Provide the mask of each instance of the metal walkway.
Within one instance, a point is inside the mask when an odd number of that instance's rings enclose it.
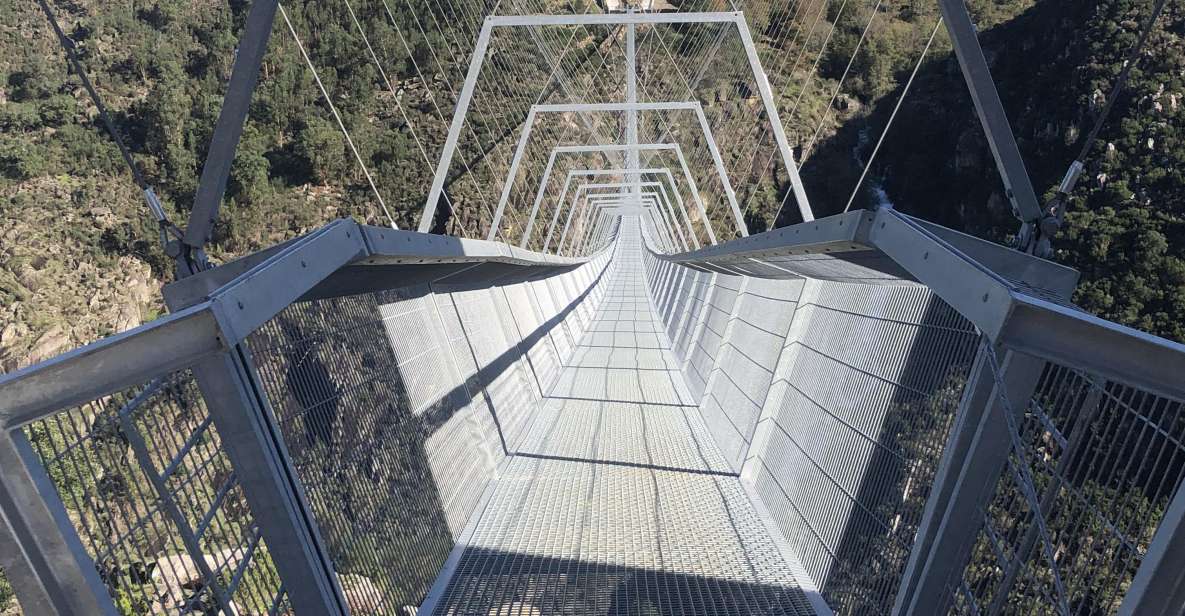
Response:
[[[713,441],[690,393],[646,292],[637,220],[626,218],[606,280],[607,289],[594,318],[550,394],[543,399],[531,429],[508,463],[483,511],[460,542],[464,551],[434,613],[439,614],[814,614],[800,585],[801,569],[783,555],[788,553],[775,527],[772,532]]]

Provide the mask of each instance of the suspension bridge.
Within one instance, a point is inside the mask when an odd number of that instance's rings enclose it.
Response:
[[[437,138],[407,122],[430,179],[415,230],[401,229],[352,138],[287,6],[260,0],[251,4],[189,221],[175,226],[137,173],[179,274],[164,290],[169,315],[0,378],[0,564],[29,614],[226,613],[540,616],[554,614],[1179,614],[1185,607],[1185,347],[1087,314],[1071,303],[1079,272],[1046,259],[1060,213],[1038,202],[964,4],[938,0],[948,34],[1021,230],[1017,250],[953,231],[892,209],[852,210],[858,184],[842,213],[816,218],[798,166],[820,139],[843,79],[816,129],[795,149],[786,131],[799,115],[789,84],[770,82],[768,65],[810,64],[776,49],[818,27],[828,3],[799,2],[771,20],[767,5],[608,7],[558,13],[546,6],[463,3],[454,12],[471,38],[429,51],[462,59],[463,79],[432,95],[432,110],[449,128]],[[343,218],[289,241],[217,266],[205,257],[272,31],[290,34],[375,196],[377,226]],[[405,121],[409,116],[354,9],[345,2],[361,44]],[[754,10],[766,11],[758,41],[750,30]],[[1083,166],[1077,162],[1061,189],[1068,194]],[[919,67],[935,37],[919,42]]]

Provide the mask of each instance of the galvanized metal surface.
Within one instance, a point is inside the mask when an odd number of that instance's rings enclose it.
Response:
[[[899,280],[896,285],[843,284],[797,279],[766,279],[697,272],[652,254],[649,266],[653,296],[676,347],[682,353],[688,383],[702,395],[701,409],[711,436],[746,482],[750,482],[829,603],[837,609],[866,613],[888,613],[920,519],[925,491],[932,476],[978,336],[970,325],[925,289]],[[755,244],[757,237],[735,243]],[[700,252],[713,259],[711,247]],[[825,235],[802,242],[832,239]]]
[[[314,516],[326,540],[349,605],[391,612],[418,605],[442,566],[486,486],[524,436],[543,391],[558,377],[560,358],[572,352],[572,341],[582,334],[601,291],[598,283],[607,254],[565,274],[499,286],[456,285],[452,280],[294,304],[252,336],[251,347]]]
[[[256,612],[268,613],[290,609],[280,577],[215,427],[190,372],[183,370],[148,384],[69,409],[25,426],[19,438],[26,438],[68,514],[68,519],[113,603],[126,612],[200,613],[218,609],[225,613]]]
[[[682,378],[680,369],[649,300],[642,270],[637,220],[626,219],[597,313],[546,397],[541,400],[528,433],[517,445],[466,543],[446,588],[424,606],[435,614],[814,614],[795,564],[788,561],[719,449]]]
[[[1155,531],[1165,517],[1185,475],[1185,403],[1052,362],[1046,364],[1032,398],[1005,402],[1016,410],[1019,432],[985,511],[981,530],[966,569],[948,579],[955,613],[1003,613],[1043,611],[1079,614],[1104,614],[1118,611],[1146,555],[1152,551]],[[1153,612],[1170,609],[1157,598],[1147,597],[1137,600]],[[1171,536],[1160,535],[1159,541],[1168,543]]]

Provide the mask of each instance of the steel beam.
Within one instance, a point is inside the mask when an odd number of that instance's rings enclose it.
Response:
[[[573,209],[569,211],[569,215],[560,238],[560,242],[556,251],[561,253],[572,221],[573,213],[579,221],[583,221],[584,217],[583,213],[583,208],[577,209],[577,205],[580,201],[581,196],[591,190],[619,189],[632,188],[635,183],[625,182],[619,182],[615,183],[587,183],[580,186],[573,200]]]
[[[184,245],[199,251],[209,240],[216,222],[230,172],[257,83],[262,60],[266,52],[278,4],[278,0],[254,0],[247,16],[243,34],[236,49],[234,64],[227,90],[208,150],[184,237]]]
[[[636,170],[638,175],[661,175],[667,179],[674,194],[674,201],[667,191],[667,186],[659,182],[647,182],[643,186],[657,186],[662,193],[663,201],[668,210],[667,214],[671,216],[681,237],[690,236],[691,244],[697,249],[701,247],[685,210],[684,205],[673,176],[667,168],[644,168]],[[619,175],[623,176],[627,174],[627,169],[614,168],[616,169],[578,169],[569,171],[568,177],[565,184],[565,193],[569,184],[575,177],[592,176]],[[675,214],[677,210],[685,224],[684,229],[678,226],[679,217]],[[685,250],[691,250],[686,239],[684,239]]]
[[[668,250],[675,251],[679,247],[674,238],[678,237],[678,243],[682,244],[685,252],[689,249],[685,238],[677,226],[673,226],[661,206],[661,195],[651,192],[646,192],[636,197],[632,195],[604,195],[599,199],[595,196],[589,196],[586,200],[590,207],[597,208],[632,206],[640,206],[652,216],[657,211],[658,220],[662,222],[661,229],[665,234],[664,241],[667,245]]]
[[[1118,614],[1122,616],[1176,616],[1185,612],[1185,490],[1178,487],[1176,494],[1166,511],[1120,607]]]
[[[1179,377],[1185,373],[1185,346],[1099,318],[1079,310],[1036,297],[965,254],[912,219],[891,209],[877,210],[868,241],[938,295],[994,341],[1014,350],[1044,359],[1068,365],[1160,395],[1176,399],[1185,399],[1185,383]]]
[[[769,120],[776,144],[791,182],[791,187],[803,221],[808,222],[815,219],[791,149],[777,110],[776,102],[766,74],[761,65],[759,57],[746,20],[741,16],[736,22],[740,38],[746,52],[747,59],[753,74]],[[748,235],[746,227],[744,235]]]
[[[492,18],[487,18],[480,32],[474,53],[470,61],[467,74],[457,101],[454,113],[441,155],[436,168],[432,184],[428,193],[428,199],[418,229],[422,234],[431,231],[437,203],[440,198],[464,123],[480,71],[486,55],[493,26]]]
[[[210,304],[206,303],[183,310],[128,331],[111,336],[45,361],[0,377],[0,430],[15,428],[59,411],[91,401],[132,386],[140,385],[159,375],[183,368],[202,358],[227,348],[219,323]]]
[[[314,615],[347,615],[349,611],[327,548],[319,535],[318,525],[288,454],[283,437],[245,345],[237,345],[233,350],[201,361],[192,370],[227,454],[296,613]]]
[[[661,218],[661,209],[652,193],[642,193],[641,198],[630,195],[604,195],[599,198],[595,195],[587,197],[584,201],[585,205],[579,215],[582,220],[586,220],[592,216],[593,212],[598,212],[605,208],[616,208],[630,206],[636,208],[640,207],[653,215],[653,210],[659,209],[659,219],[654,222],[659,225],[658,220],[663,221],[659,228],[663,241],[672,251],[675,246],[675,240],[670,227],[665,218]],[[583,236],[572,241],[577,248],[582,244]]]
[[[638,104],[637,93],[636,36],[636,24],[631,22],[626,25],[625,71],[626,75],[626,103],[632,105]],[[638,108],[631,108],[626,111],[626,145],[635,146],[639,143],[638,134]],[[640,180],[635,171],[640,167],[638,152],[635,148],[627,151],[626,160],[626,167],[632,171],[626,178],[629,182],[636,182]],[[632,7],[626,12],[631,14],[634,12]],[[636,192],[637,188],[631,188],[631,192]]]
[[[652,24],[722,23],[734,23],[743,16],[736,12],[717,12],[647,13],[631,12],[629,13],[565,14],[501,15],[488,17],[486,21],[494,26],[548,26],[595,25]]]
[[[569,216],[569,224],[573,213],[578,220],[585,221],[594,210],[605,205],[649,205],[658,210],[661,218],[661,208],[658,195],[652,192],[642,193],[640,197],[627,194],[588,195],[581,200],[580,197],[589,189],[618,189],[631,186],[629,182],[622,183],[594,184],[583,185],[576,195],[582,205],[573,209]],[[664,242],[671,248],[675,247],[674,233],[666,219],[662,218],[664,224],[661,228],[665,235]],[[562,250],[565,243],[566,232],[561,238],[558,249]],[[582,240],[578,238],[573,240],[574,247],[579,247]]]
[[[1035,192],[986,60],[977,38],[977,30],[969,14],[964,0],[939,0],[939,6],[953,45],[955,53],[1003,182],[1015,216],[1023,222],[1031,223],[1042,218],[1042,208]]]
[[[1011,449],[1011,441],[1002,396],[1010,400],[1013,414],[1023,414],[1037,386],[1044,362],[1000,347],[1003,393],[999,388],[985,349],[981,344],[936,472],[895,601],[893,614],[942,614],[949,606],[951,588],[964,570],[983,523],[983,514],[991,500]]]
[[[506,180],[503,185],[497,206],[494,213],[489,231],[486,238],[488,242],[496,239],[499,226],[523,157],[525,153],[536,115],[536,106],[533,106],[529,111],[522,130],[519,137]]]
[[[557,154],[554,148],[549,155],[548,161],[544,169],[543,178],[537,191],[536,196],[518,247],[525,249],[528,247],[528,242],[533,230],[537,215],[546,191],[547,184],[552,172]],[[560,203],[563,199],[563,195],[560,195]]]
[[[13,543],[0,546],[4,561],[17,563],[11,580],[22,607],[29,613],[63,616],[85,614],[118,615],[117,611],[98,573],[95,563],[85,550],[53,482],[21,430],[0,430],[0,523]]]

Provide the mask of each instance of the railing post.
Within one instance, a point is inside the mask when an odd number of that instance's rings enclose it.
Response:
[[[245,346],[237,344],[233,349],[205,360],[195,366],[193,372],[225,448],[296,613],[312,615],[345,615],[349,612],[330,559],[294,468],[290,460],[278,425]]]
[[[0,565],[4,566],[25,613],[64,616],[79,614],[98,614],[115,616],[117,612],[91,558],[85,551],[53,483],[23,433],[18,430],[0,429]]]
[[[1122,616],[1171,616],[1185,613],[1185,490],[1179,487],[1158,528],[1118,612]]]
[[[982,514],[993,496],[997,481],[1007,462],[1011,444],[1000,395],[984,345],[993,343],[985,339],[977,354],[938,467],[894,605],[894,614],[934,614],[943,612],[951,598],[946,587],[965,567],[975,540],[982,526]],[[1044,361],[1008,350],[999,352],[1006,399],[1011,400],[1014,413],[1022,415],[1039,381]]]

